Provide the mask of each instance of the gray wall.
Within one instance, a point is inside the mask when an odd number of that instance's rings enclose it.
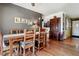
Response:
[[[4,33],[5,34],[9,33],[10,28],[11,29],[16,29],[14,28],[19,29],[29,28],[31,27],[26,24],[24,24],[22,23],[23,24],[14,23],[14,17],[19,17],[32,20],[38,20],[38,18],[42,15],[40,14],[27,9],[25,9],[21,7],[11,4],[0,4],[0,31]]]

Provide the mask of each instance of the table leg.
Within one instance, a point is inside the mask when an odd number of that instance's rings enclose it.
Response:
[[[33,47],[33,55],[35,55],[35,41],[32,43],[34,44]]]
[[[47,45],[47,34],[45,34],[45,48]]]
[[[9,49],[10,53],[10,55],[11,57],[13,52],[12,48],[13,44],[12,46],[12,38],[10,38],[9,41],[9,45],[10,51]]]

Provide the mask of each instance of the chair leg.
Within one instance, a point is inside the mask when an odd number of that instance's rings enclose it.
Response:
[[[19,52],[19,46],[17,49],[17,55],[19,56],[20,55]]]
[[[22,51],[20,46],[19,54],[21,55]]]
[[[13,54],[14,56],[18,55],[18,48],[14,48],[13,50]]]
[[[23,56],[25,56],[25,47],[23,50]]]
[[[30,52],[30,47],[29,50]]]
[[[45,43],[43,41],[43,47],[45,47]]]
[[[38,43],[38,52],[40,49],[40,43]]]
[[[33,46],[33,55],[35,55],[35,46]]]

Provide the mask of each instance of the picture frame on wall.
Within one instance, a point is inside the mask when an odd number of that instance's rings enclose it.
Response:
[[[14,20],[14,22],[20,24],[20,23],[29,25],[33,25],[33,21],[28,19],[17,17],[15,17]]]

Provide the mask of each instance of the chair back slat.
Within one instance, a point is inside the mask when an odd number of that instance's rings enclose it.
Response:
[[[33,41],[33,40],[35,36],[35,32],[36,31],[32,30],[27,31],[27,29],[24,29],[24,41]]]
[[[23,29],[19,29],[18,32],[20,33],[24,33],[24,30]]]
[[[18,34],[18,30],[16,29],[11,29],[10,32],[10,34]]]
[[[41,31],[41,28],[39,26],[39,40],[44,40],[45,38],[45,31]]]

